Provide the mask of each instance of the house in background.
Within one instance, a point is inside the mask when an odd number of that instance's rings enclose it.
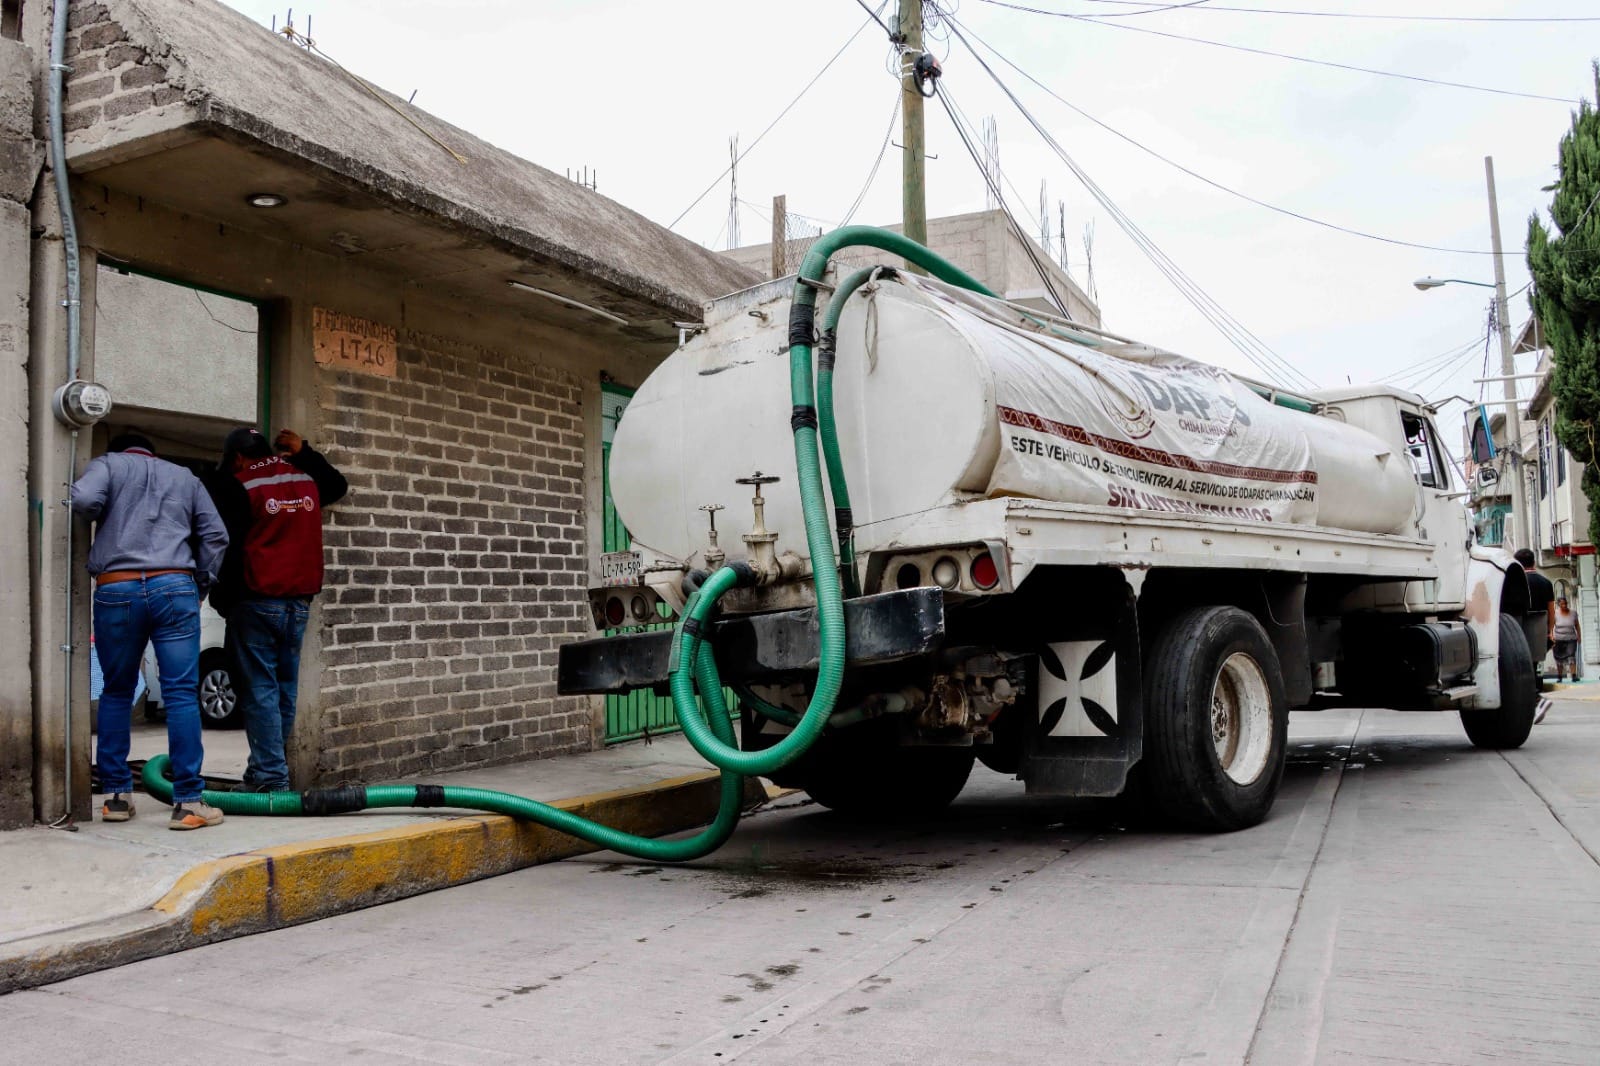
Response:
[[[51,5],[5,3],[0,31],[0,261],[0,444],[11,492],[0,500],[0,678],[0,828],[90,813],[88,526],[66,514],[62,490],[118,430],[139,429],[175,460],[214,461],[228,428],[243,423],[298,429],[347,474],[352,492],[325,520],[326,585],[306,634],[292,764],[301,787],[390,778],[588,750],[616,739],[604,699],[555,695],[557,646],[594,632],[586,594],[611,535],[603,475],[607,424],[622,389],[637,384],[676,347],[679,321],[697,321],[707,300],[758,283],[759,276],[587,188],[503,150],[367,84],[215,0],[105,0],[73,3],[65,48],[65,158],[81,250],[82,361],[69,368],[63,307],[66,267],[53,171],[42,170]],[[73,372],[111,387],[110,416],[75,435],[51,413],[52,394]]]
[[[1600,664],[1600,591],[1597,587],[1596,549],[1589,536],[1589,501],[1581,486],[1581,467],[1557,439],[1555,402],[1550,386],[1553,352],[1545,345],[1536,319],[1530,319],[1517,334],[1515,352],[1537,352],[1535,388],[1523,412],[1524,429],[1523,454],[1527,476],[1527,493],[1530,536],[1540,569],[1578,605],[1583,642],[1583,658],[1586,665]]]
[[[1583,661],[1590,676],[1600,673],[1600,591],[1597,587],[1596,550],[1588,535],[1589,502],[1581,487],[1581,467],[1555,437],[1555,402],[1550,387],[1552,351],[1543,344],[1536,320],[1531,319],[1518,332],[1513,349],[1516,354],[1537,353],[1534,388],[1521,413],[1521,439],[1513,447],[1507,439],[1505,414],[1482,412],[1467,425],[1465,455],[1470,509],[1477,543],[1511,549],[1529,547],[1535,554],[1539,569],[1578,607],[1583,641]],[[1519,491],[1527,515],[1531,544],[1512,544],[1512,494]]]

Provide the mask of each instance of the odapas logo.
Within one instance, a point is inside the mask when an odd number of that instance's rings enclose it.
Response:
[[[1129,440],[1137,440],[1149,435],[1155,428],[1155,415],[1141,398],[1139,386],[1125,373],[1108,372],[1108,368],[1085,368],[1097,400],[1102,408],[1126,434]]]
[[[275,498],[269,498],[264,505],[268,515],[276,515],[280,513],[291,513],[302,510],[310,512],[315,506],[315,500],[308,495],[296,500],[282,500]]]

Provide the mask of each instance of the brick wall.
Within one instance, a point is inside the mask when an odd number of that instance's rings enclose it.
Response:
[[[183,99],[183,90],[167,84],[167,67],[142,47],[130,43],[123,27],[111,20],[106,7],[101,3],[72,3],[64,57],[72,69],[66,85],[64,127],[68,131],[82,129],[102,121],[113,121]]]
[[[591,748],[590,702],[554,694],[557,647],[589,633],[583,485],[584,440],[579,381],[569,373],[416,332],[402,332],[396,378],[319,369],[330,455],[352,484],[349,498],[329,511],[325,539],[328,574],[321,615],[322,673],[318,779],[325,781],[423,773]]]

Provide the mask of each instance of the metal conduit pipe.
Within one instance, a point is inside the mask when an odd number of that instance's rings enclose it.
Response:
[[[64,61],[69,9],[69,0],[53,0],[48,97],[49,149],[65,253],[68,381],[78,379],[81,359],[81,272],[78,238],[71,198],[65,148],[63,111],[65,75],[70,69]],[[74,524],[68,499],[62,499],[67,510],[65,539],[63,665],[64,790],[65,812],[53,825],[71,825],[73,802],[73,627],[74,583],[73,578]],[[67,476],[69,485],[75,473],[79,431],[74,428],[69,433]]]

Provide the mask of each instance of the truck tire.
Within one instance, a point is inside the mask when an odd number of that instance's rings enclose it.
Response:
[[[945,809],[963,790],[975,762],[974,749],[967,747],[842,747],[834,744],[825,749],[820,744],[808,754],[803,788],[814,801],[843,815],[872,820],[896,820],[929,817]]]
[[[1188,608],[1171,618],[1159,635],[1146,661],[1146,735],[1142,782],[1157,811],[1169,819],[1205,831],[1232,831],[1260,824],[1270,810],[1282,778],[1287,744],[1287,709],[1279,661],[1267,635],[1254,617],[1236,607]]]
[[[1513,749],[1521,746],[1530,735],[1538,700],[1538,681],[1526,637],[1520,624],[1503,613],[1499,618],[1499,642],[1498,670],[1502,705],[1494,709],[1461,709],[1460,716],[1464,729],[1474,746],[1486,749]]]

